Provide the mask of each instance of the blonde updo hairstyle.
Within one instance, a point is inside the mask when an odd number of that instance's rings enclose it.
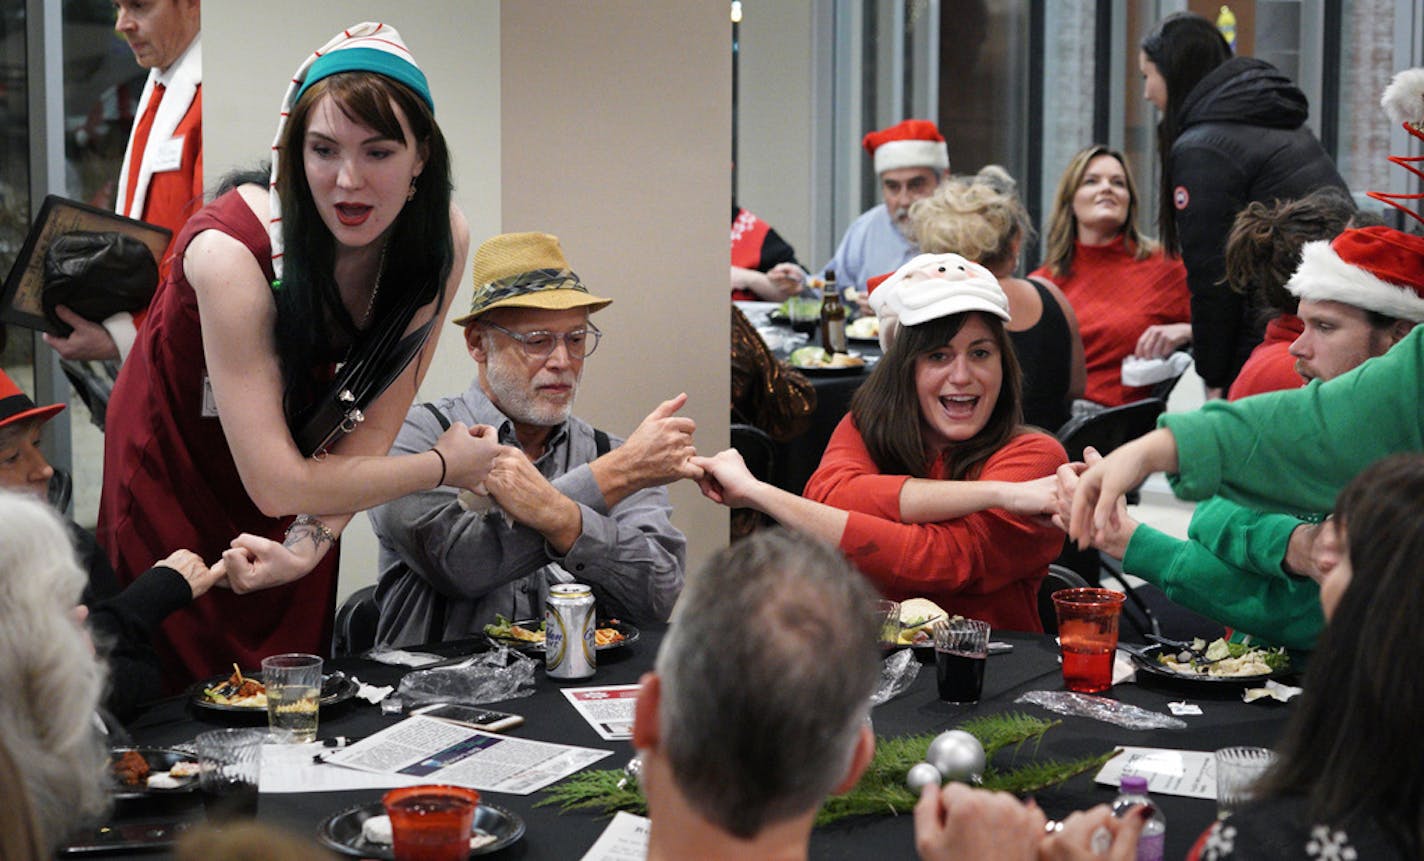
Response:
[[[921,251],[925,253],[955,253],[995,271],[1014,259],[1017,249],[1015,244],[1032,238],[1033,230],[1028,213],[1012,190],[1006,190],[999,176],[1001,168],[992,174],[974,178],[955,177],[941,184],[932,195],[913,204],[910,210],[912,230]]]

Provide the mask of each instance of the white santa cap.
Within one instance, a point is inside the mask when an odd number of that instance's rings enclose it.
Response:
[[[891,127],[866,134],[863,140],[863,146],[873,157],[875,173],[880,174],[890,170],[911,167],[924,167],[943,172],[949,169],[949,159],[945,140],[932,122],[916,119],[907,119]]]
[[[910,326],[968,311],[979,311],[996,316],[1006,322],[1010,319],[1008,300],[997,278],[986,268],[957,254],[918,254],[872,289],[868,300],[879,320],[879,337],[883,350],[888,350],[900,325]]]
[[[1306,301],[1335,301],[1395,318],[1424,323],[1424,239],[1383,226],[1346,230],[1330,242],[1312,241],[1302,248],[1301,263],[1285,287],[1294,295]]]

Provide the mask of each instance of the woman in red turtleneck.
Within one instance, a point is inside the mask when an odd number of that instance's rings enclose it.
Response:
[[[1131,355],[1147,358],[1164,357],[1191,340],[1190,303],[1185,268],[1179,259],[1167,257],[1152,240],[1139,234],[1136,225],[1138,198],[1124,155],[1105,146],[1093,145],[1074,155],[1058,186],[1043,266],[1031,274],[1057,283],[1067,297],[1078,318],[1087,368],[1086,399],[1108,406],[1116,406],[1148,396],[1150,389],[1123,386],[1120,375],[1122,359]]]

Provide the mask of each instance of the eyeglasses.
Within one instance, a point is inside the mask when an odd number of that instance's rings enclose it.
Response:
[[[592,326],[562,334],[542,330],[526,333],[515,332],[491,322],[484,322],[485,326],[499,331],[521,344],[526,355],[532,359],[547,359],[554,351],[562,339],[570,359],[583,359],[594,352],[601,337],[601,331]]]

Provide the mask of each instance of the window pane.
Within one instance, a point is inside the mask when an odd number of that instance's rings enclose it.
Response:
[[[28,230],[30,205],[27,94],[27,62],[25,0],[0,0],[0,86],[0,276],[8,273]],[[11,326],[0,329],[0,363],[24,389],[32,390],[32,340],[27,329]]]

